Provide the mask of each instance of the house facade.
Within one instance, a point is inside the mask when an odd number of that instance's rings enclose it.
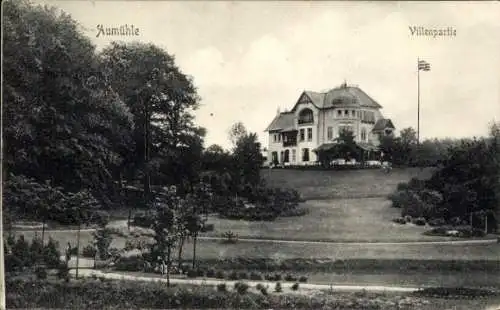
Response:
[[[363,150],[376,152],[380,143],[380,137],[384,135],[392,135],[395,129],[390,119],[384,118],[380,110],[382,106],[369,96],[357,86],[349,86],[345,83],[341,86],[322,93],[309,91],[304,91],[290,111],[278,113],[266,129],[269,135],[268,153],[267,160],[269,164],[276,163],[287,165],[312,165],[317,162],[319,150],[327,149],[335,144],[338,137],[343,130],[351,131],[354,135],[356,144]]]

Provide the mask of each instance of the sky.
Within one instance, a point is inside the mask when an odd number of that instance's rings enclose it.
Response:
[[[218,144],[229,149],[228,130],[233,123],[241,121],[249,131],[256,132],[265,147],[268,140],[265,130],[278,111],[292,108],[304,90],[326,91],[345,82],[357,85],[383,106],[382,113],[387,118],[391,118],[398,130],[410,126],[417,128],[417,58],[423,59],[431,64],[431,71],[420,73],[420,138],[469,137],[487,135],[488,123],[500,120],[500,2],[323,2],[193,1],[184,2],[168,1],[38,1],[33,2],[53,5],[70,14],[80,23],[82,31],[101,49],[113,41],[153,43],[175,56],[176,62],[185,74],[192,76],[201,98],[201,105],[196,114],[196,123],[208,129],[205,145]],[[98,24],[107,27],[117,27],[127,24],[140,29],[138,37],[96,37]],[[453,28],[457,36],[412,36],[409,28],[414,26],[435,29]]]

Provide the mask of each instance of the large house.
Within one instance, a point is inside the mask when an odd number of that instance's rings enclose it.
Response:
[[[334,147],[340,134],[344,130],[351,131],[354,135],[356,143],[360,149],[372,154],[379,151],[380,137],[384,135],[392,135],[395,128],[391,120],[383,117],[380,111],[382,106],[369,96],[357,86],[348,85],[344,82],[341,86],[322,93],[309,91],[304,91],[290,111],[277,114],[266,130],[269,134],[268,154],[267,158],[268,164],[278,163],[286,165],[309,165],[317,162],[319,152]]]

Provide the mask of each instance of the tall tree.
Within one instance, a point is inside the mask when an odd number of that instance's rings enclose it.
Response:
[[[15,174],[22,174],[41,182],[48,180],[54,186],[61,186],[67,191],[78,191],[83,188],[91,188],[94,194],[104,202],[110,203],[109,194],[113,192],[112,167],[119,164],[122,159],[114,147],[119,144],[126,144],[127,131],[132,127],[132,119],[127,107],[119,99],[102,74],[94,52],[95,48],[87,38],[83,36],[75,21],[67,14],[60,14],[53,8],[37,6],[22,1],[4,3],[3,94],[5,168]]]
[[[203,134],[199,127],[194,126],[192,112],[198,107],[199,99],[191,78],[182,73],[176,65],[173,56],[152,44],[134,43],[127,44],[113,43],[110,47],[104,49],[100,56],[101,62],[106,77],[132,112],[135,125],[133,135],[136,148],[133,153],[129,151],[128,164],[133,172],[130,178],[143,178],[145,204],[149,203],[151,199],[151,182],[158,182],[167,176],[180,174],[174,172],[174,163],[181,162],[185,154],[178,149],[189,147],[191,143],[198,144]],[[160,175],[157,171],[169,171]]]

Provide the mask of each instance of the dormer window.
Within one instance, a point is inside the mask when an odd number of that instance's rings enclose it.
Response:
[[[305,108],[307,109],[304,109],[299,113],[298,124],[307,124],[314,123],[313,111],[311,109]]]

